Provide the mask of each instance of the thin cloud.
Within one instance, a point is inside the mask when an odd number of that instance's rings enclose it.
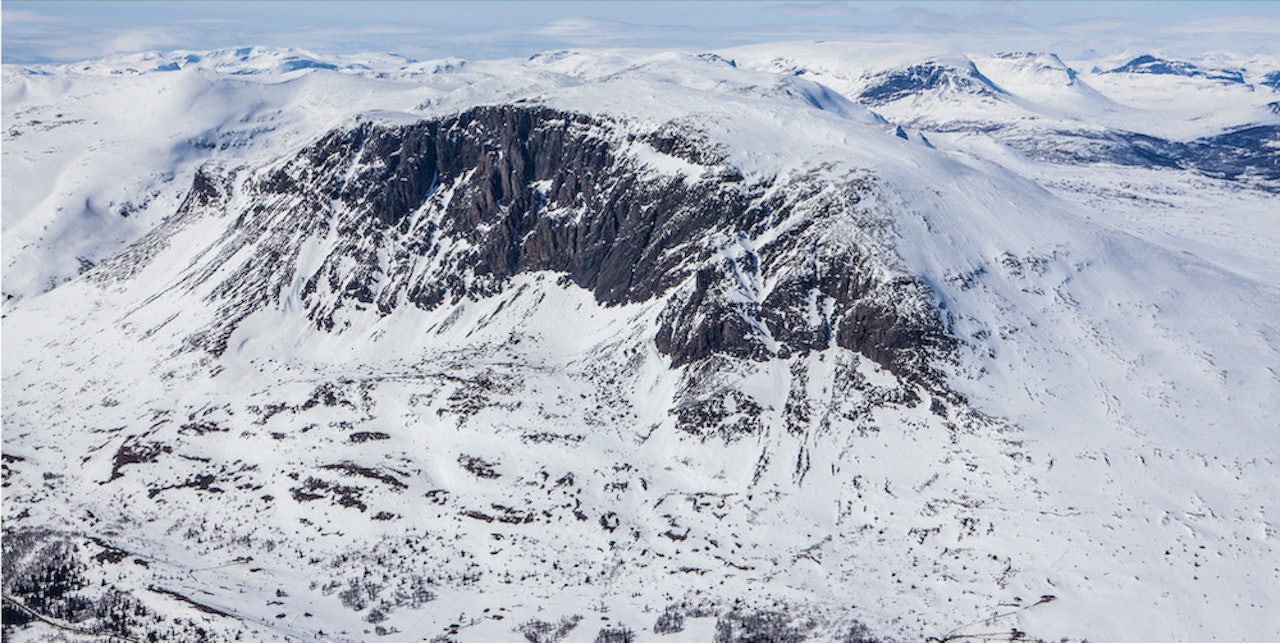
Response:
[[[181,47],[186,42],[192,38],[190,33],[175,33],[171,28],[153,27],[141,27],[123,30],[110,37],[104,45],[108,52],[114,54],[124,54]]]
[[[774,5],[779,13],[795,16],[806,17],[842,17],[863,15],[866,13],[861,8],[850,2],[789,2]]]
[[[11,25],[39,23],[55,23],[63,20],[61,18],[30,10],[18,9],[3,9],[0,13],[0,19],[6,27]]]
[[[588,38],[597,39],[603,37],[612,37],[617,34],[638,27],[627,23],[583,17],[570,17],[556,20],[548,24],[536,28],[531,31],[539,35],[562,38]]]
[[[1280,39],[1280,18],[1260,17],[1222,17],[1202,19],[1166,25],[1159,28],[1163,33],[1198,34],[1267,34],[1274,38]]]

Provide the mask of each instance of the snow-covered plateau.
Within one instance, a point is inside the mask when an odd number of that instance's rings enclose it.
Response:
[[[972,56],[908,44],[778,43],[704,53],[610,50],[548,52],[523,60],[409,60],[389,55],[335,57],[263,48],[156,54],[3,69],[3,573],[5,640],[664,641],[1271,641],[1280,629],[1280,59],[1259,55],[1174,59],[1143,51],[1106,60],[1065,61],[1050,52]]]

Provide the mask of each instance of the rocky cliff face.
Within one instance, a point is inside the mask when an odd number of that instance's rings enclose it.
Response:
[[[927,376],[929,360],[951,341],[931,305],[931,295],[918,280],[892,270],[890,260],[857,243],[860,226],[878,226],[858,205],[868,186],[863,177],[835,187],[791,175],[748,181],[693,132],[670,126],[640,133],[601,119],[543,108],[512,105],[476,108],[453,117],[398,125],[370,122],[334,131],[283,163],[238,183],[211,170],[198,174],[180,218],[214,212],[237,221],[210,250],[210,259],[184,279],[187,288],[211,286],[208,297],[220,306],[219,319],[189,341],[219,355],[239,321],[294,291],[318,330],[341,331],[344,309],[375,309],[385,315],[404,305],[430,309],[499,294],[513,275],[542,271],[559,273],[607,305],[663,300],[655,344],[676,368],[718,355],[759,360],[840,346],[861,353],[901,376]],[[136,265],[156,240],[151,238],[104,268],[102,278]],[[308,262],[301,256],[312,242],[328,239],[324,257]],[[653,164],[678,168],[674,174],[655,171]]]

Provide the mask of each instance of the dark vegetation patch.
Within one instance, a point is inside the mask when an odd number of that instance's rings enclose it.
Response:
[[[557,623],[533,619],[518,626],[515,631],[519,633],[530,643],[556,643],[566,637],[576,627],[583,618],[577,614],[560,619]]]
[[[624,626],[620,625],[618,626],[602,628],[597,635],[594,643],[634,643],[636,636],[634,631]]]
[[[683,631],[685,626],[685,615],[678,609],[668,607],[657,619],[653,627],[653,632],[662,635],[679,633]]]
[[[159,487],[154,487],[148,490],[148,498],[153,498],[165,491],[170,490],[187,488],[200,490],[212,493],[223,493],[222,489],[212,485],[217,481],[217,477],[211,474],[205,473],[195,475],[182,482],[176,484]]]
[[[172,447],[164,443],[143,441],[134,436],[127,439],[118,449],[114,456],[112,471],[107,483],[123,477],[122,468],[129,465],[156,462],[160,455],[172,453]]]
[[[308,476],[301,485],[290,489],[293,499],[299,502],[304,502],[328,498],[332,503],[343,507],[356,508],[363,512],[368,508],[362,498],[364,489],[360,487],[343,485]]]
[[[394,476],[384,471],[359,465],[348,461],[323,465],[321,469],[339,471],[348,476],[356,476],[378,481],[398,490],[407,488],[406,484]]]
[[[503,505],[494,503],[489,506],[496,512],[496,520],[503,523],[512,524],[528,524],[534,522],[537,516],[534,511],[523,511]]]
[[[222,427],[216,423],[211,421],[200,420],[184,424],[179,428],[179,433],[194,435],[202,435],[210,433],[229,431],[229,429]]]
[[[461,454],[458,458],[457,462],[464,469],[476,477],[486,479],[496,479],[502,475],[494,468],[499,464],[496,462],[488,462],[479,457],[465,454]]]
[[[717,621],[714,643],[800,643],[806,640],[818,624],[810,620],[794,618],[783,612],[771,611],[745,612],[732,611],[724,614]]]
[[[344,407],[350,409],[356,409],[355,404],[345,397],[341,388],[332,382],[324,382],[316,387],[310,396],[301,406],[301,410],[308,410],[317,406],[328,407]]]
[[[195,622],[183,619],[168,619],[154,612],[134,596],[102,581],[90,582],[89,567],[81,558],[84,548],[102,547],[102,551],[88,559],[101,564],[114,564],[123,560],[122,551],[92,537],[82,537],[42,528],[5,529],[2,571],[4,596],[3,607],[3,640],[10,640],[18,630],[37,620],[78,640],[87,636],[94,640],[153,641],[211,641],[210,632]]]

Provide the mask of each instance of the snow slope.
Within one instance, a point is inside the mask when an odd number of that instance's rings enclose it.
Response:
[[[751,629],[782,640],[935,639],[1260,640],[1278,630],[1276,528],[1280,339],[1275,193],[1270,179],[1219,179],[1194,169],[1049,159],[1024,152],[1000,131],[1026,138],[1065,127],[1186,139],[1250,124],[1271,88],[1199,88],[1196,78],[1122,84],[1114,73],[1077,73],[1051,54],[981,58],[833,45],[779,44],[705,55],[624,51],[557,52],[522,61],[329,60],[302,52],[257,50],[140,56],[61,67],[4,70],[4,411],[6,578],[21,577],[44,543],[72,542],[76,573],[143,604],[164,636],[410,640],[547,640],[588,641],[621,626],[652,639],[681,622],[673,640],[725,640]],[[483,278],[449,263],[406,262],[395,243],[438,225],[451,202],[476,198],[464,179],[433,186],[403,228],[352,248],[338,232],[365,212],[360,193],[318,201],[263,188],[283,172],[305,187],[355,179],[391,163],[386,154],[330,168],[318,140],[329,131],[399,131],[486,105],[546,107],[592,119],[587,138],[614,150],[629,174],[787,214],[743,230],[727,224],[692,231],[681,281],[648,297],[611,303],[562,272],[531,270],[435,307],[414,305],[398,279]],[[755,314],[801,265],[823,266],[852,251],[869,257],[858,275],[899,295],[918,280],[928,297],[890,300],[903,316],[925,305],[956,342],[930,354],[938,379],[920,378],[841,345],[784,353],[785,339]],[[672,306],[706,287],[701,276],[714,267],[761,350],[753,356],[721,354],[676,366],[655,340]],[[869,86],[927,61],[933,78],[858,104]],[[475,237],[441,237],[441,257],[466,257]],[[200,348],[222,320],[231,320],[222,352]],[[539,215],[579,225],[591,212],[568,207]],[[809,323],[831,318],[833,302],[814,296]],[[35,624],[11,632],[17,641],[52,631]],[[550,180],[524,187],[553,203]],[[1179,97],[1153,108],[1159,90]]]

